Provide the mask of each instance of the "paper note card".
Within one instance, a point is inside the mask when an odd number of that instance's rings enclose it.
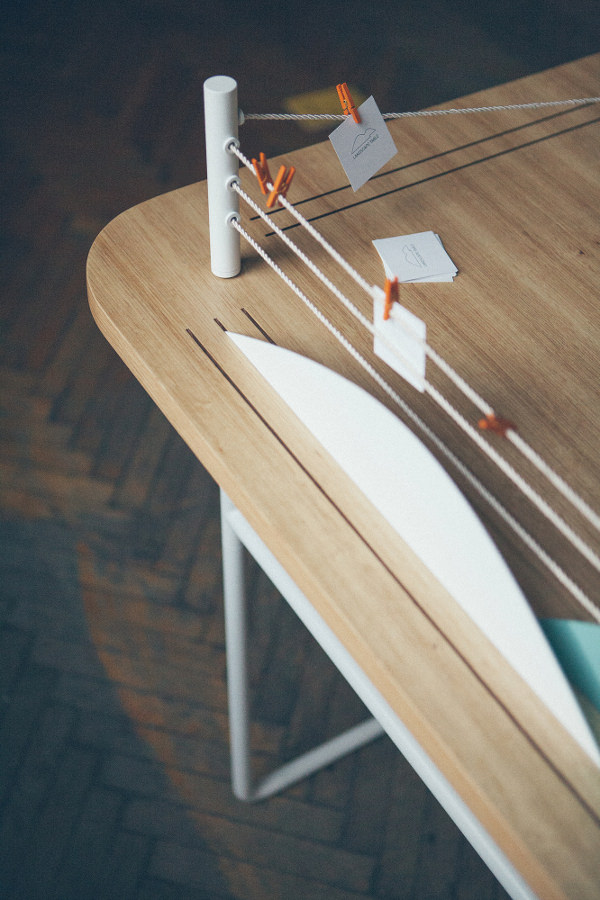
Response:
[[[329,136],[335,151],[350,181],[351,186],[355,192],[361,187],[384,165],[396,154],[397,150],[389,131],[373,97],[369,98],[357,108],[361,120],[360,124],[355,123],[351,116],[347,116],[337,129]]]
[[[393,304],[388,321],[383,319],[385,292],[378,288],[374,288],[373,321],[375,326],[374,353],[422,393],[425,387],[426,359],[426,323],[398,303]]]
[[[374,240],[373,243],[382,260],[387,277],[392,278],[396,276],[400,282],[452,281],[458,270],[445,250],[439,236],[431,231]]]

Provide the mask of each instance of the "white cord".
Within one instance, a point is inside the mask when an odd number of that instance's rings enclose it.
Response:
[[[340,291],[314,262],[274,223],[272,219],[241,187],[238,182],[233,181],[231,186],[238,194],[274,231],[278,236],[325,285],[372,336],[382,341],[394,356],[401,361],[403,366],[410,368],[416,376],[421,377],[416,367],[409,358],[401,353],[396,345],[391,342],[385,333],[377,332],[373,323]],[[374,286],[370,286],[370,294],[378,289]],[[412,336],[418,339],[413,331]]]
[[[525,442],[523,438],[513,429],[509,429],[506,434],[507,438],[554,486],[596,529],[600,531],[600,517],[571,487],[559,474],[555,472],[537,452]]]
[[[366,291],[371,295],[372,287],[354,267],[311,225],[295,208],[287,199],[286,197],[280,196],[279,201],[311,235],[316,240],[320,243],[329,255]],[[256,174],[253,166],[251,162],[233,142],[229,145],[228,149],[242,161],[250,171]],[[269,191],[273,188],[273,184],[268,184]]]
[[[549,101],[541,101],[518,104],[513,104],[468,108],[455,108],[385,113],[381,116],[385,119],[396,119],[414,117],[426,117],[501,111],[532,110],[564,106],[571,106],[600,103],[600,97],[590,97]],[[348,117],[343,114],[295,114],[291,113],[253,114],[242,114],[242,120],[308,120],[339,121]]]
[[[480,434],[429,382],[425,382],[425,389],[464,431],[499,467],[595,568],[600,572],[600,557],[550,506]],[[543,458],[518,435],[512,427],[505,432],[512,442],[526,457],[577,510],[594,527],[600,531],[600,517]],[[276,226],[271,218],[235,182],[232,186],[270,226],[273,230],[327,286],[351,313],[374,337],[376,329],[355,306],[343,295],[311,260]],[[280,196],[279,201],[311,235],[354,279],[372,298],[374,289],[308,221],[296,209],[285,197]],[[425,351],[430,358],[473,404],[486,416],[494,415],[494,409],[432,348],[425,343]],[[255,176],[254,166],[233,141],[228,148]],[[395,355],[399,355],[386,338],[378,334]],[[409,361],[401,357],[404,364],[410,365]],[[272,190],[270,182],[267,189]]]
[[[445,397],[428,383],[424,388],[456,423],[522,492],[536,507],[587,560],[600,573],[600,557],[568,524],[518,472],[496,451],[494,447],[485,441],[482,436]]]
[[[237,219],[233,218],[230,223],[295,293],[317,318],[400,408],[404,413],[432,442],[449,461],[455,466],[478,492],[530,548],[571,594],[596,620],[600,623],[600,609],[546,552],[535,540],[514,518],[477,478],[440,439],[418,415],[344,336],[276,263],[255,239],[248,234]]]

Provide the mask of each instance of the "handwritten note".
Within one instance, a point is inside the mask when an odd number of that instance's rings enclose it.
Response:
[[[355,192],[361,187],[396,154],[397,150],[389,131],[373,97],[369,97],[358,109],[361,121],[359,125],[349,115],[329,137],[336,153],[349,179],[352,188]]]

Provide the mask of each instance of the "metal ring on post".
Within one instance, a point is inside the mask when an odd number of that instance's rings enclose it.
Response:
[[[237,159],[227,148],[234,141],[238,146],[238,127],[237,82],[229,76],[213,76],[204,82],[204,94],[206,148],[211,270],[218,277],[227,278],[236,276],[241,269],[240,236],[229,224],[230,216],[239,214],[239,197],[229,187],[232,178],[237,178],[239,166]]]

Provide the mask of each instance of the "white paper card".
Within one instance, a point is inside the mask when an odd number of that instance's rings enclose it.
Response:
[[[383,319],[385,300],[384,291],[376,288],[374,293],[373,312],[373,320],[375,328],[374,345],[374,353],[411,384],[420,391],[424,391],[426,368],[426,323],[398,303],[393,304],[388,321]]]
[[[600,765],[598,746],[562,671],[518,585],[480,520],[441,465],[398,417],[361,388],[319,364],[270,343],[227,332],[230,338],[308,429],[323,448],[421,560],[521,676],[588,753],[596,765]]]
[[[397,149],[381,114],[373,97],[369,97],[358,109],[360,124],[355,123],[351,116],[347,116],[337,129],[329,136],[335,151],[349,179],[352,188],[355,192],[361,187],[384,165],[396,154]]]
[[[447,281],[452,281],[458,270],[445,250],[439,236],[432,231],[418,233],[374,240],[373,243],[383,262],[387,277],[397,276],[400,282]]]

